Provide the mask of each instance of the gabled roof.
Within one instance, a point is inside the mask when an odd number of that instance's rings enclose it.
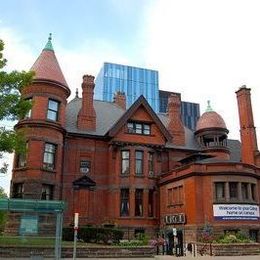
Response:
[[[74,181],[73,182],[73,186],[76,188],[83,188],[87,189],[91,187],[95,187],[96,186],[96,182],[92,180],[92,179],[85,175],[83,176],[78,179]]]
[[[123,115],[114,125],[109,131],[108,134],[111,137],[115,136],[118,132],[134,114],[138,109],[141,106],[143,106],[149,114],[160,130],[163,134],[167,141],[170,141],[172,137],[157,115],[153,110],[142,94],[132,105]]]
[[[39,56],[33,65],[30,70],[35,72],[34,80],[45,80],[60,84],[68,88],[68,85],[65,79],[53,49],[51,42],[51,36],[50,36],[47,43]]]
[[[98,100],[94,100],[94,107],[96,114],[96,128],[94,131],[88,130],[81,130],[77,128],[77,117],[81,107],[82,103],[82,99],[77,96],[67,104],[66,109],[66,113],[65,128],[69,134],[77,134],[89,136],[105,137],[106,135],[112,128],[120,119],[127,112],[120,107],[116,104],[112,102],[102,101]],[[200,148],[194,137],[194,134],[191,130],[184,126],[185,134],[185,146],[177,146],[171,143],[172,142],[167,142],[166,147],[171,148],[183,149],[190,150],[200,150]],[[169,121],[167,114],[161,113],[157,114],[157,116],[166,129]]]

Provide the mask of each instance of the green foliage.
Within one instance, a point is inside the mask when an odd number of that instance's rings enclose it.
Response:
[[[232,243],[247,243],[254,242],[250,240],[247,235],[241,232],[235,233],[237,234],[227,232],[227,233],[218,237],[214,242],[217,243],[229,244]]]
[[[0,235],[4,230],[5,225],[7,218],[7,213],[3,211],[0,211]],[[0,199],[6,198],[8,197],[3,188],[1,186],[0,188]]]
[[[124,232],[121,230],[114,228],[105,228],[85,227],[81,227],[78,231],[78,238],[83,240],[85,242],[91,242],[108,244],[109,242],[118,243],[123,238]],[[63,240],[68,241],[73,241],[74,237],[74,231],[72,227],[66,227],[68,228],[63,228]]]
[[[206,243],[210,243],[212,242],[214,238],[213,233],[213,228],[210,224],[206,223],[205,223],[200,233],[199,234],[198,241],[201,242]]]
[[[121,242],[120,240],[119,246],[124,247],[131,247],[144,246],[144,245],[143,241],[139,240],[129,240],[131,241],[127,240],[122,240]]]
[[[21,98],[21,93],[23,89],[31,83],[34,73],[22,71],[23,72],[13,71],[9,73],[2,70],[6,64],[7,60],[3,58],[4,43],[0,38],[0,120],[18,120],[24,118],[32,106],[31,102]],[[10,153],[14,151],[21,153],[25,153],[25,142],[21,134],[14,130],[8,130],[2,126],[0,129],[0,153],[5,152]],[[0,169],[1,173],[5,173],[7,169],[7,165],[5,164]]]

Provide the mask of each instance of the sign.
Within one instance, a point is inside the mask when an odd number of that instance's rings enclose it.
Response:
[[[165,216],[165,224],[184,224],[185,222],[185,215],[184,213],[180,213],[180,214],[169,215]]]
[[[87,160],[81,160],[80,163],[80,172],[84,174],[85,174],[89,173],[91,165],[91,162]]]
[[[33,234],[38,234],[38,217],[36,216],[22,216],[21,218],[20,225],[20,229],[19,231],[20,235]]]
[[[259,206],[257,205],[243,204],[216,204],[214,205],[213,206],[213,214],[215,219],[218,220],[258,220],[260,219],[259,214]]]

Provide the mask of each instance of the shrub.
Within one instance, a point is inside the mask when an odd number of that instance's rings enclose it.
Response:
[[[97,243],[101,242],[106,244],[110,242],[117,243],[119,243],[119,240],[123,238],[124,232],[121,230],[113,228],[105,228],[85,227],[81,227],[78,231],[78,238],[83,240],[85,242],[93,242]],[[66,227],[68,228],[63,228],[63,240],[68,241],[73,241],[74,237],[74,232],[73,227]]]
[[[119,244],[119,246],[126,247],[131,247],[144,246],[144,245],[143,241],[139,240],[129,240],[131,241],[125,240],[121,240]]]
[[[225,235],[222,235],[217,238],[214,242],[219,243],[227,244],[232,243],[248,243],[252,242],[248,237],[248,236],[241,232],[239,232],[236,234],[231,234],[227,232]]]
[[[63,227],[62,235],[62,239],[65,241],[73,241],[74,239],[74,229],[71,227],[65,227],[64,229]]]

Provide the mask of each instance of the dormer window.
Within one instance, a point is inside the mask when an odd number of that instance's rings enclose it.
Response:
[[[50,98],[48,104],[47,119],[51,120],[56,121],[58,120],[58,116],[59,102],[51,99]]]
[[[150,135],[151,133],[151,128],[150,124],[139,122],[135,122],[131,121],[133,122],[128,122],[127,125],[127,129],[128,133],[138,134],[145,135]]]

